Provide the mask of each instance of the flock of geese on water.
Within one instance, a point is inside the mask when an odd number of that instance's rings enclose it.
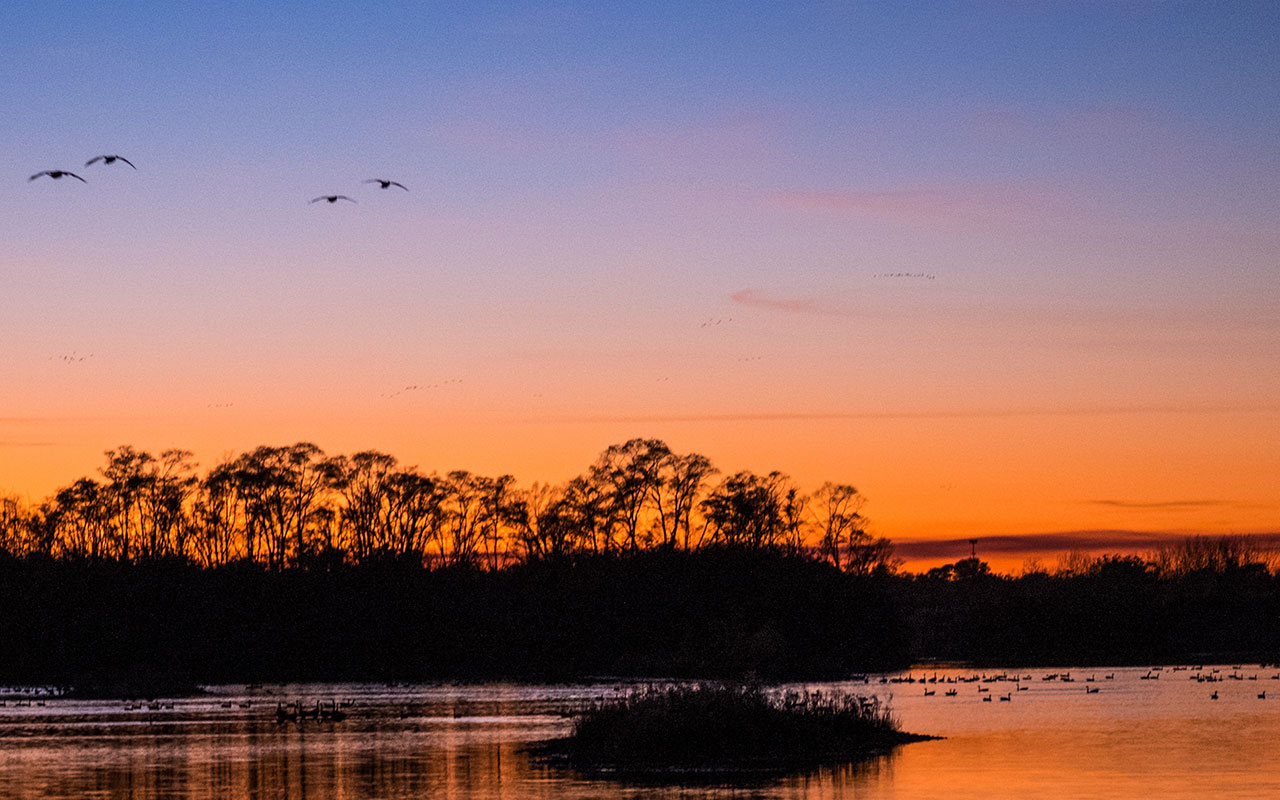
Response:
[[[61,169],[53,169],[39,171],[28,178],[28,183],[46,176],[54,180],[59,180],[65,177],[73,178],[83,183],[89,182],[78,174],[69,170]],[[84,163],[86,168],[98,162],[104,165],[114,165],[117,161],[128,165],[136,171],[137,167],[128,159],[119,155],[112,154],[95,156]],[[313,204],[322,201],[333,204],[343,200],[355,203],[355,199],[342,194],[320,195],[307,202]],[[405,185],[397,181],[383,178],[373,178],[362,181],[363,184],[377,183],[384,190],[394,186],[405,191],[409,191]]]
[[[282,724],[290,722],[302,722],[308,719],[319,721],[340,722],[347,718],[347,713],[342,708],[354,705],[354,701],[344,700],[340,703],[336,700],[332,700],[327,704],[317,700],[311,708],[305,708],[301,700],[286,704],[277,702],[275,713],[275,719],[278,724]]]
[[[57,688],[46,686],[37,686],[35,687],[8,687],[0,688],[0,708],[9,707],[19,708],[36,706],[41,707],[46,706],[46,698],[57,698],[61,693]]]
[[[299,700],[287,703],[277,701],[275,714],[276,722],[302,721],[308,719],[338,722],[347,719],[347,713],[341,709],[354,706],[355,700],[344,699],[340,702],[336,700],[325,702],[318,700],[312,706]],[[11,707],[15,708],[46,707],[48,699],[57,699],[63,696],[64,691],[54,687],[15,687],[0,690],[0,708]],[[122,702],[122,709],[128,711],[147,710],[151,711],[176,710],[175,700],[126,700]],[[253,708],[253,702],[247,698],[234,703],[230,700],[219,701],[218,706],[223,709],[239,708],[248,709]]]
[[[1015,692],[1028,691],[1035,678],[1031,674],[987,673],[960,675],[941,675],[933,674],[886,676],[878,677],[878,684],[921,684],[925,698],[937,695],[937,684],[949,686],[943,693],[946,698],[959,696],[959,684],[1013,684],[1014,688],[1002,694],[993,694],[989,685],[978,685],[977,691],[982,702],[992,702],[993,696],[1000,702],[1011,702]],[[274,717],[277,724],[300,723],[310,720],[321,722],[341,722],[348,718],[347,710],[356,704],[350,699],[325,701],[316,700],[313,705],[299,700],[288,702],[276,701]],[[1241,665],[1234,665],[1228,674],[1221,669],[1196,666],[1150,667],[1138,680],[1159,680],[1161,676],[1187,671],[1189,680],[1199,683],[1216,683],[1226,681],[1258,681],[1258,674],[1243,675]],[[0,690],[0,708],[45,707],[47,698],[58,698],[63,692],[55,687],[16,687]],[[176,704],[171,700],[130,701],[124,701],[123,710],[173,710]],[[1041,682],[1074,683],[1078,680],[1069,671],[1043,674]],[[218,702],[221,709],[249,709],[253,707],[252,699],[243,699],[236,702],[225,700]],[[1096,672],[1083,679],[1085,694],[1097,694],[1101,692]],[[854,675],[852,681],[869,685],[874,681],[870,675]],[[1102,676],[1103,681],[1115,681],[1116,673],[1110,672]],[[1256,693],[1257,699],[1268,700],[1268,691]],[[1221,698],[1216,688],[1208,698],[1215,701]],[[1269,676],[1269,680],[1280,681],[1280,671]],[[1280,664],[1263,664],[1259,668],[1280,668]],[[251,684],[250,690],[262,687]],[[1271,699],[1280,696],[1272,692]]]
[[[909,674],[904,676],[878,678],[880,684],[923,684],[923,696],[929,697],[937,695],[937,690],[929,686],[938,684],[1013,683],[1016,688],[1003,694],[994,695],[1001,702],[1011,702],[1014,692],[1030,690],[1022,683],[1034,681],[1034,677],[1029,674],[987,673],[956,676],[940,676],[935,672],[930,676]],[[1210,668],[1207,672],[1204,666],[1174,666],[1169,669],[1169,673],[1190,672],[1188,679],[1200,683],[1216,683],[1228,680],[1245,681],[1258,681],[1258,674],[1245,675],[1241,673],[1242,665],[1233,665],[1231,673],[1223,674],[1219,668]],[[1043,674],[1040,680],[1044,682],[1074,683],[1077,679],[1069,672]],[[1159,680],[1166,669],[1162,666],[1149,668],[1145,674],[1139,676],[1139,680]],[[1095,672],[1084,679],[1086,694],[1099,694],[1102,687],[1087,685],[1098,682]],[[983,702],[992,702],[992,697],[989,686],[979,686],[977,690]],[[956,697],[959,693],[959,688],[949,688],[942,694],[947,697]],[[870,685],[872,679],[866,675],[858,675],[853,679]],[[1256,694],[1257,699],[1268,700],[1268,694],[1265,690]],[[1115,680],[1115,672],[1103,675],[1103,681]],[[1221,699],[1217,689],[1209,697],[1210,701]],[[1270,680],[1280,681],[1280,671],[1269,676]],[[1276,667],[1280,665],[1261,664],[1260,668]],[[1273,692],[1272,698],[1280,696]]]

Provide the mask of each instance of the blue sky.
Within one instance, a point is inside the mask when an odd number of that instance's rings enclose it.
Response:
[[[1243,443],[1239,432],[1276,430],[1277,188],[1280,184],[1280,6],[1274,3],[992,2],[947,3],[375,3],[9,4],[0,38],[0,149],[9,179],[0,180],[0,361],[0,486],[38,494],[91,469],[106,446],[190,446],[203,458],[269,441],[312,439],[332,450],[378,447],[431,467],[512,471],[527,479],[567,479],[612,440],[656,434],[734,468],[783,469],[808,481],[843,479],[862,485],[893,536],[958,530],[1120,527],[1087,501],[1101,496],[1166,508],[1204,480],[1204,463],[1242,465],[1210,479],[1205,491],[1258,507],[1280,464]],[[992,431],[955,421],[976,413],[1006,420],[1008,472],[984,466],[967,487],[987,516],[919,487],[940,485]],[[1222,505],[1196,505],[1220,516],[1161,518],[1146,527],[1269,528],[1274,509],[1221,517]],[[1110,446],[1085,447],[1076,430],[1027,412],[1108,414],[1120,408],[1128,422],[1094,421]],[[904,409],[952,421],[926,435],[882,420]],[[385,402],[397,386],[466,377],[446,392]],[[1062,466],[1018,485],[1046,447],[1070,451]],[[79,170],[88,185],[26,177],[53,168]],[[139,170],[81,164],[102,152],[132,158]],[[755,414],[811,421],[786,431],[740,418]],[[1198,414],[1196,424],[1140,417],[1142,408]],[[410,193],[383,192],[359,182],[375,176],[403,181]],[[355,196],[353,206],[306,203],[331,192]],[[71,370],[53,366],[70,353],[94,355]]]

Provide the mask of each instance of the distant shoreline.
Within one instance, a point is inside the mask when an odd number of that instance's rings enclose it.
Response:
[[[761,686],[772,687],[809,683],[829,683],[860,684],[870,688],[901,683],[930,684],[931,671],[967,672],[990,681],[1016,682],[1019,673],[1035,673],[1033,680],[1041,680],[1049,670],[1069,673],[1109,669],[1183,670],[1199,668],[1280,670],[1280,663],[1252,658],[1209,658],[1180,662],[1148,663],[996,664],[980,665],[966,662],[920,663],[898,669],[842,676],[791,676],[763,682]],[[263,683],[236,679],[194,684],[163,680],[154,682],[121,680],[109,685],[97,684],[87,686],[63,685],[39,680],[22,683],[0,683],[0,698],[33,697],[90,700],[146,700],[200,697],[218,694],[214,689],[242,685],[255,687],[265,697],[277,697],[272,687],[337,684],[376,685],[384,681],[366,677],[349,676],[322,680],[305,678],[274,680]],[[721,677],[637,675],[588,675],[555,679],[539,679],[535,676],[477,677],[458,676],[410,682],[385,683],[387,687],[470,686],[594,686],[625,685],[646,686],[711,685],[723,682]],[[891,676],[910,676],[911,680],[893,681]],[[985,670],[1000,670],[988,674]]]

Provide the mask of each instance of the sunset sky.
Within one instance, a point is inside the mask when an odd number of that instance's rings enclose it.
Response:
[[[1028,554],[1087,539],[1128,547],[1163,534],[1280,531],[1280,4],[1086,0],[999,0],[947,3],[372,3],[357,12],[347,3],[57,3],[6,3],[0,62],[0,490],[36,499],[100,467],[106,447],[191,448],[203,467],[255,445],[313,441],[332,454],[376,447],[425,470],[462,469],[558,483],[579,474],[605,446],[641,435],[708,456],[724,472],[782,470],[810,489],[826,479],[857,485],[876,533],[900,541],[1026,535]],[[71,169],[88,182],[26,178],[45,169]],[[126,156],[128,165],[83,164],[101,153]],[[360,182],[375,176],[404,182],[410,192]],[[307,203],[312,197],[341,193],[359,202]]]

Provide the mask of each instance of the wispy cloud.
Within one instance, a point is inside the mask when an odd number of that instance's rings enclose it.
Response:
[[[1099,529],[930,540],[894,540],[897,554],[909,561],[954,560],[969,557],[971,550],[970,539],[977,538],[976,550],[979,558],[1025,558],[1072,551],[1083,551],[1093,553],[1147,553],[1165,545],[1176,544],[1194,532],[1162,531],[1150,532],[1116,529]],[[1272,546],[1280,544],[1280,531],[1246,534],[1253,541]]]
[[[769,202],[782,207],[802,211],[851,214],[862,216],[921,222],[967,222],[1005,220],[1023,221],[1033,219],[1048,206],[1060,202],[1047,193],[1031,191],[1024,187],[1006,186],[974,186],[970,187],[934,187],[882,190],[832,189],[789,190],[768,195]]]
[[[1143,502],[1104,499],[1087,501],[1089,505],[1093,505],[1134,510],[1192,510],[1209,507],[1233,506],[1234,502],[1226,500],[1182,500]]]
[[[772,295],[763,290],[753,289],[743,289],[731,294],[730,299],[735,303],[745,306],[792,313],[846,316],[852,311],[827,300],[820,300],[809,297],[784,297]]]
[[[1029,417],[1075,417],[1145,415],[1200,415],[1254,413],[1277,413],[1280,406],[1214,406],[1196,405],[1144,406],[1136,405],[1108,407],[976,409],[831,412],[767,412],[610,415],[537,419],[529,421],[563,423],[693,423],[716,422],[733,423],[756,422],[894,420],[998,419]]]

